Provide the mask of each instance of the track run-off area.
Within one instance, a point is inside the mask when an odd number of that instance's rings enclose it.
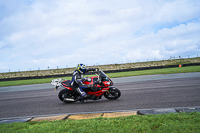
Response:
[[[59,100],[57,95],[62,88],[60,88],[55,92],[53,86],[49,83],[45,84],[29,85],[18,86],[0,87],[0,118],[22,117],[27,116],[37,116],[54,115],[58,114],[92,112],[113,111],[141,109],[160,108],[188,107],[191,106],[200,106],[200,72],[194,73],[167,74],[159,75],[154,75],[138,76],[118,78],[112,78],[115,87],[121,90],[121,97],[116,100],[108,100],[102,96],[102,99],[97,101],[89,100],[83,103],[78,102],[69,104],[63,103]]]

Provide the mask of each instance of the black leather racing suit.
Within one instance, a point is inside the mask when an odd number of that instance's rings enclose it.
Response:
[[[82,74],[77,70],[75,70],[72,75],[71,86],[73,90],[80,94],[81,97],[82,95],[82,97],[86,96],[85,90],[84,92],[83,89],[93,87],[93,85],[89,85],[83,84],[82,79],[83,81],[83,74]],[[92,68],[90,68],[85,71],[87,72],[95,69]]]

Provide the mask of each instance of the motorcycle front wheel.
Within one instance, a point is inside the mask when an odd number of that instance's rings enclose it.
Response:
[[[73,92],[69,90],[65,89],[64,89],[60,91],[58,95],[59,99],[63,102],[67,103],[71,103],[75,101],[66,101],[63,99],[67,98],[74,99]]]
[[[104,95],[107,99],[111,100],[115,100],[119,98],[121,95],[121,94],[120,90],[114,87],[113,87],[109,89],[109,92],[105,92]]]

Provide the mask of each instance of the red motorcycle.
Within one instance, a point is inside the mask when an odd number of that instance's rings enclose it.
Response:
[[[97,100],[101,99],[104,94],[104,97],[110,100],[114,100],[119,98],[121,95],[121,94],[120,90],[115,87],[110,87],[114,84],[110,78],[101,70],[97,69],[98,70],[94,73],[98,76],[88,77],[84,78],[83,81],[84,84],[94,84],[94,87],[85,89],[84,90],[89,96],[86,100],[90,99],[93,100]],[[52,80],[51,84],[54,85],[56,91],[58,87],[65,87],[59,92],[58,96],[61,101],[67,103],[71,102],[75,102],[79,101],[83,102],[78,93],[74,91],[71,87],[71,80],[64,80],[63,82],[63,79],[56,79]]]

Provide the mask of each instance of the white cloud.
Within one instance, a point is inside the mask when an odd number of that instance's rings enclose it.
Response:
[[[178,26],[174,27],[170,29],[165,28],[161,30],[158,31],[158,33],[152,33],[135,39],[130,42],[129,45],[135,44],[134,45],[131,50],[133,52],[135,47],[136,50],[136,54],[132,54],[135,59],[138,58],[144,59],[147,58],[161,58],[168,57],[171,55],[177,55],[175,56],[182,55],[187,54],[187,53],[192,51],[196,53],[193,54],[197,54],[200,50],[199,48],[200,44],[200,39],[198,38],[200,35],[200,23],[199,21],[197,22],[193,22],[186,24],[181,24]],[[127,58],[130,58],[131,52],[127,54]]]
[[[90,42],[95,42],[105,40],[111,38],[116,35],[118,35],[124,33],[123,30],[125,28],[127,28],[127,25],[123,23],[118,23],[120,24],[115,24],[101,25],[96,27],[94,31],[90,32],[84,40],[83,38],[83,42],[87,43]]]

